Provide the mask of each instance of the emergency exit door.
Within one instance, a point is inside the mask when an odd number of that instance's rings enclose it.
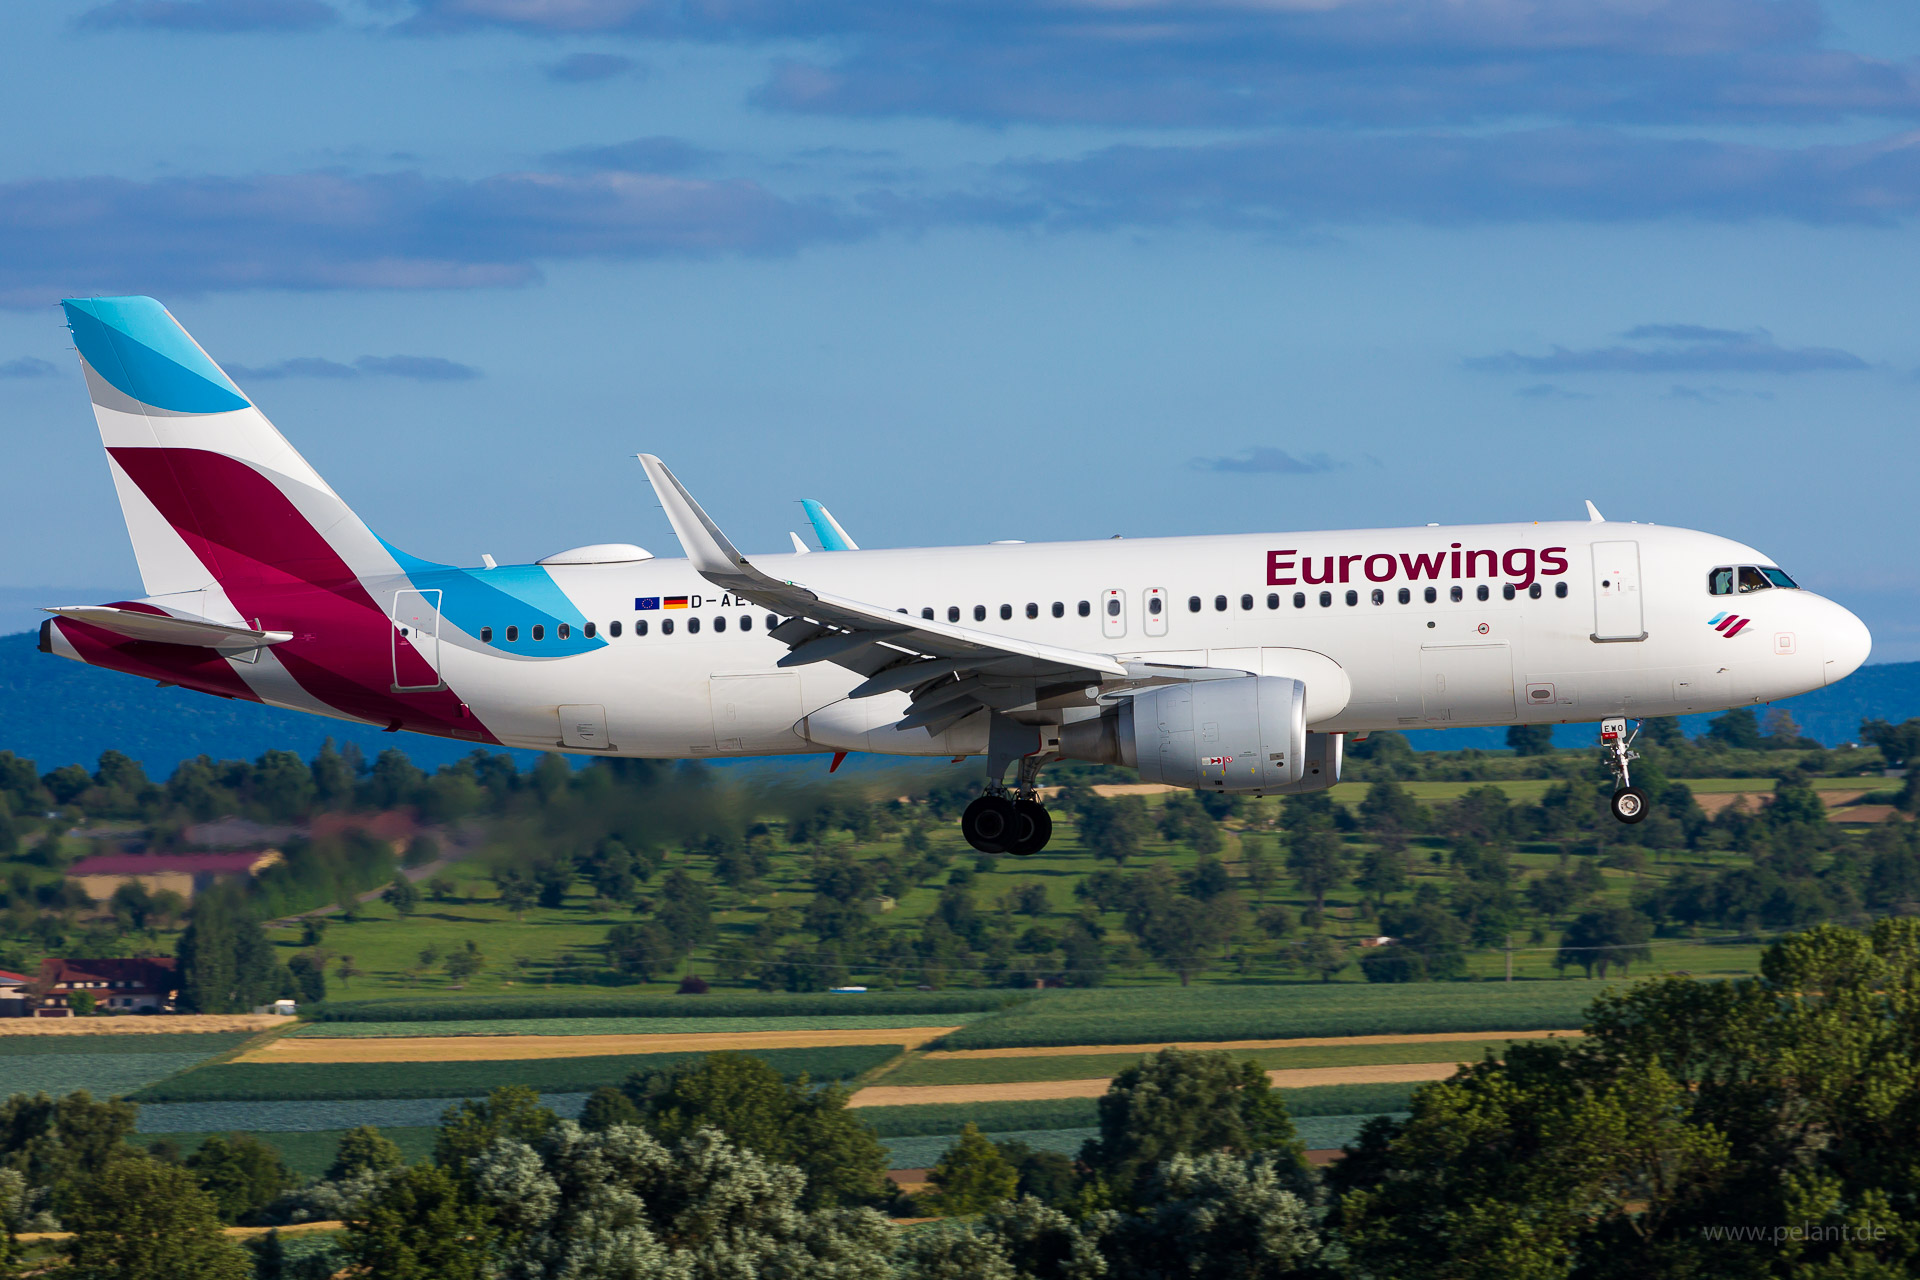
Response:
[[[1591,638],[1597,642],[1633,642],[1646,640],[1637,541],[1608,541],[1594,544],[1592,548],[1595,622]]]

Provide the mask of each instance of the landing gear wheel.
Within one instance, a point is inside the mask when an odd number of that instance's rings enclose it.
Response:
[[[1627,824],[1637,824],[1646,817],[1648,803],[1646,794],[1637,787],[1628,786],[1613,793],[1611,803],[1613,815],[1621,822]]]
[[[1014,804],[1003,796],[988,794],[976,798],[963,813],[961,820],[962,834],[972,848],[981,853],[998,854],[1008,852],[1008,843],[1014,836],[1017,826]]]
[[[1013,833],[1006,845],[1006,852],[1019,857],[1025,857],[1037,853],[1049,843],[1052,830],[1051,818],[1045,807],[1033,800],[1018,800],[1013,803]]]

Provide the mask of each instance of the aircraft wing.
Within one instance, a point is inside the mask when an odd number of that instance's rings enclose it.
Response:
[[[1125,664],[1108,655],[1031,642],[918,617],[777,579],[754,567],[723,534],[658,457],[638,455],[691,563],[709,583],[788,618],[771,633],[791,649],[778,663],[785,668],[826,660],[869,677],[852,691],[854,698],[912,689],[913,701],[899,728],[925,727],[934,735],[985,706],[1003,708],[1032,703],[1040,689],[1155,678],[1136,664]]]
[[[242,653],[281,643],[292,638],[293,632],[259,630],[233,626],[194,616],[173,615],[113,606],[53,606],[43,611],[90,624],[136,640],[211,648],[224,653]]]

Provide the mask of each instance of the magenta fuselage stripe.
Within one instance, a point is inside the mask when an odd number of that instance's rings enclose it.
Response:
[[[221,454],[195,449],[115,448],[108,451],[207,568],[243,618],[268,630],[293,631],[293,638],[273,647],[272,654],[307,694],[345,714],[376,723],[397,723],[411,730],[497,742],[450,689],[412,693],[393,693],[393,623],[346,563],[273,482],[245,463]],[[427,664],[415,654],[412,662],[425,674]]]

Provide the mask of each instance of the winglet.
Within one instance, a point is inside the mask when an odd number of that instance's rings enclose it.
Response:
[[[796,554],[808,554],[812,551],[802,540],[796,532],[790,531],[789,536]]]
[[[643,453],[638,456],[688,558],[703,577],[758,575],[658,457]]]
[[[822,503],[816,500],[802,498],[800,502],[813,528],[823,550],[828,551],[859,550],[857,545]]]
[[[1585,504],[1588,515],[1589,522],[1596,523],[1600,523],[1605,522],[1605,518],[1600,512],[1591,500],[1586,500]]]

